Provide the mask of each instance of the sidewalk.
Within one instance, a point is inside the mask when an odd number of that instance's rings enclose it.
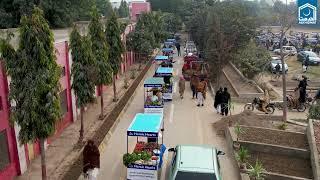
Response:
[[[68,168],[66,168],[73,164],[74,157],[80,152],[81,148],[75,148],[79,137],[80,124],[80,120],[77,120],[67,127],[58,138],[54,139],[52,143],[48,147],[46,151],[46,155],[47,175],[48,179],[61,179],[61,177]],[[100,108],[100,97],[97,97],[97,103],[92,104],[88,105],[87,110],[84,114],[84,141],[85,141],[93,136],[98,128],[99,128],[105,120],[99,120]],[[16,178],[18,180],[41,180],[41,159],[39,154],[31,163],[26,172],[22,175]],[[136,78],[145,66],[145,64],[142,64],[141,70],[137,72],[138,66],[137,64],[133,64],[124,74],[120,75],[116,82],[117,90],[117,95],[119,99],[124,95],[127,89],[124,88],[124,79],[125,75],[128,79],[129,85],[130,86],[134,80],[130,78],[132,73],[131,70],[135,69]],[[113,93],[112,84],[104,90],[104,114],[106,115],[110,113],[117,103],[118,102],[113,102]]]

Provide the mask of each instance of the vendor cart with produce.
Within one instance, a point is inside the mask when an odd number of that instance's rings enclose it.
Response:
[[[127,130],[127,153],[123,157],[123,163],[127,168],[127,180],[159,180],[161,177],[161,171],[163,163],[163,155],[167,149],[163,143],[163,135],[160,133],[163,132],[164,123],[162,114],[144,114],[138,113],[135,117]],[[129,153],[129,148],[128,143],[129,137],[136,137],[136,144],[134,149],[132,153]]]
[[[165,84],[163,88],[162,95],[163,93],[163,100],[166,101],[171,101],[173,97],[173,68],[169,67],[159,67],[156,71],[154,77],[162,77],[164,78],[164,82]]]
[[[152,78],[147,78],[144,82],[144,112],[147,113],[156,113],[163,114],[163,104],[162,93],[163,87],[165,83],[164,82],[163,77],[150,77]]]
[[[174,42],[169,41],[165,41],[164,44],[165,47],[168,48],[174,48]]]

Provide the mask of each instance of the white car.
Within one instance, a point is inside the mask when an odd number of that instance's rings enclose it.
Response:
[[[281,47],[283,48],[283,53],[286,55],[291,55],[293,56],[297,54],[297,50],[296,49],[294,46],[285,46]],[[274,53],[280,55],[280,49],[276,49],[275,48]]]
[[[280,68],[280,72],[282,72],[282,66],[281,59],[278,57],[272,57],[272,59],[270,63],[270,68],[272,73],[276,73],[275,65],[276,66],[279,62]],[[288,66],[285,62],[285,73],[289,72],[288,71]]]

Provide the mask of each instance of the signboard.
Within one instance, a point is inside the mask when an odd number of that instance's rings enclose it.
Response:
[[[149,137],[158,137],[158,133],[147,132],[143,132],[131,131],[127,131],[127,135],[130,136],[134,136]]]
[[[301,24],[316,24],[317,20],[317,1],[319,0],[298,0],[298,23]]]
[[[127,170],[127,179],[130,180],[155,180],[159,179],[157,177],[157,170],[140,169],[138,168],[133,167],[131,168],[128,167]],[[137,164],[136,166],[138,166]]]
[[[159,107],[155,108],[146,108],[145,106],[144,111],[146,113],[152,113],[163,114],[163,108],[161,107],[160,109]]]

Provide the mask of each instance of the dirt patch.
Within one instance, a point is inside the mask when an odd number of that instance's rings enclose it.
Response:
[[[236,115],[225,117],[213,124],[213,126],[217,131],[219,136],[220,135],[224,135],[224,131],[226,127],[230,126],[234,126],[237,123],[244,126],[249,126],[262,127],[274,129],[278,129],[278,126],[282,124],[282,116],[258,115],[256,114],[251,111],[245,111],[241,113]],[[305,133],[306,129],[307,128],[296,125],[291,124],[287,124],[287,130],[295,132],[301,132]]]
[[[320,122],[313,122],[314,132],[316,144],[318,152],[319,154],[320,152]]]
[[[266,129],[262,130],[257,128],[243,127],[242,128],[244,132],[239,138],[240,140],[256,142],[269,144],[285,146],[296,148],[304,149],[308,149],[308,145],[307,138],[305,134],[291,133],[287,133],[283,131],[278,131]]]
[[[256,161],[257,160],[262,163],[263,166],[266,171],[276,173],[294,176],[313,179],[312,178],[312,169],[310,161],[308,160],[297,158],[285,156],[281,156],[272,154],[269,154],[257,152],[254,152],[250,154],[250,158],[248,159],[248,163],[254,165]]]

